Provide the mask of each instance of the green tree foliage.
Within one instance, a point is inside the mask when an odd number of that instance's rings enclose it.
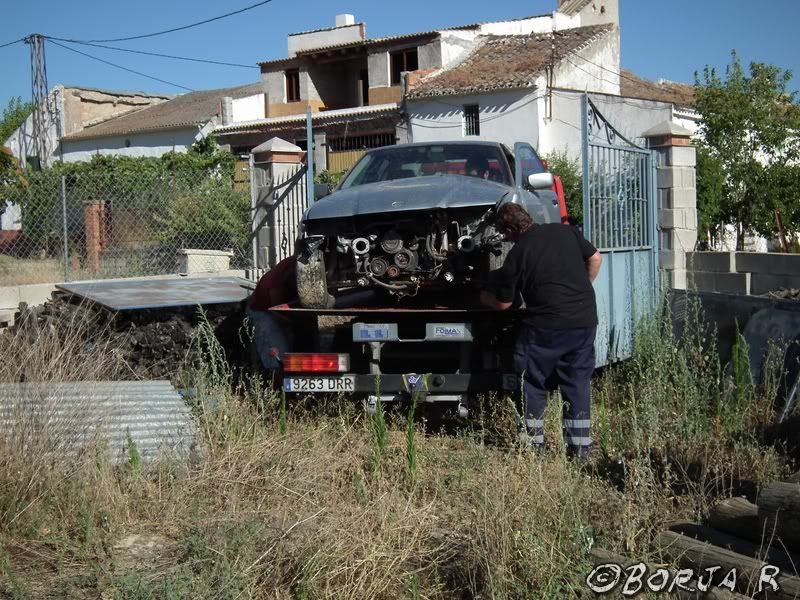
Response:
[[[10,99],[8,105],[3,111],[0,121],[0,145],[4,144],[11,135],[27,118],[30,114],[32,109],[31,103],[22,101],[21,97],[15,97]]]
[[[583,216],[583,191],[582,176],[579,161],[568,156],[566,152],[556,151],[544,157],[550,172],[561,178],[569,217],[577,224],[582,224]]]
[[[752,231],[771,237],[776,233],[776,210],[782,215],[785,221],[797,203],[797,196],[793,189],[790,197],[779,195],[787,191],[786,182],[794,179],[795,163],[800,157],[800,113],[795,94],[787,89],[792,76],[790,71],[762,63],[751,63],[747,74],[734,51],[724,79],[714,69],[706,66],[701,77],[697,73],[695,82],[696,107],[703,117],[701,132],[708,150],[720,163],[724,174],[723,191],[717,218],[737,226],[737,248],[742,249],[744,232]],[[791,222],[792,227],[800,226],[799,222]]]
[[[222,249],[233,248],[239,257],[248,254],[248,233],[250,229],[250,201],[247,192],[234,191],[232,185],[235,157],[219,148],[212,139],[207,138],[198,142],[185,153],[170,152],[158,158],[109,156],[95,155],[90,161],[73,163],[54,163],[52,167],[37,171],[31,170],[8,181],[4,195],[22,206],[23,230],[33,244],[43,244],[52,235],[61,235],[61,176],[65,177],[68,222],[80,223],[85,202],[104,202],[135,231],[127,232],[128,236],[145,242],[157,242],[164,246]]]
[[[720,232],[720,228],[723,221],[722,211],[725,177],[722,161],[705,145],[701,143],[697,147],[697,163],[696,167],[697,181],[697,199],[699,223],[700,243],[703,244],[707,237],[715,238]]]

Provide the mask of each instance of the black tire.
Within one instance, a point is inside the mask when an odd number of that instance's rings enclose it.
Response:
[[[328,293],[325,261],[322,251],[318,249],[313,251],[304,250],[298,255],[296,269],[296,279],[298,298],[301,307],[306,308],[326,309],[334,307],[334,297]]]

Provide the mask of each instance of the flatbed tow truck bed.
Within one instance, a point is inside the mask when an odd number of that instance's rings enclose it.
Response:
[[[481,394],[509,392],[520,389],[518,377],[512,372],[512,348],[518,326],[525,313],[517,310],[503,311],[482,308],[448,307],[431,303],[430,305],[391,308],[363,306],[323,309],[305,309],[287,305],[276,306],[270,310],[287,321],[295,337],[294,351],[285,356],[283,388],[286,393],[295,395],[348,393],[364,399],[368,410],[373,410],[377,402],[408,402],[415,396],[418,403],[442,404],[454,408],[463,416],[467,416],[471,401]]]

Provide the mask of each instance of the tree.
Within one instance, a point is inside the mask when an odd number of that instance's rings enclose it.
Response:
[[[582,177],[580,165],[577,159],[571,159],[566,152],[560,152],[556,151],[544,157],[550,172],[554,175],[561,177],[569,219],[577,224],[582,224],[583,212],[583,196]]]
[[[724,192],[725,174],[721,160],[704,143],[699,143],[697,147],[697,162],[696,166],[697,182],[697,204],[699,220],[698,226],[701,245],[707,239],[715,240],[721,232],[723,196]]]
[[[8,105],[3,111],[0,121],[0,145],[4,144],[5,142],[21,124],[23,124],[32,111],[32,105],[28,102],[23,102],[20,97],[10,98]]]
[[[800,110],[796,102],[796,94],[787,89],[792,76],[790,71],[762,63],[751,63],[747,75],[734,51],[723,80],[713,68],[705,67],[702,79],[696,73],[695,104],[702,117],[701,133],[709,153],[721,164],[724,175],[722,199],[716,216],[723,223],[734,223],[737,228],[737,249],[743,249],[744,233],[752,231],[771,237],[777,232],[776,217],[788,209],[787,200],[779,195],[784,190],[788,172],[800,156]]]

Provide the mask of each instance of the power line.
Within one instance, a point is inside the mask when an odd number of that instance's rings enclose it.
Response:
[[[262,0],[262,1],[244,8],[211,18],[183,26],[161,31],[145,34],[120,38],[92,40],[76,40],[72,39],[67,41],[82,43],[99,43],[114,42],[134,40],[147,38],[166,34],[184,30],[212,22],[245,12],[271,2],[274,0]]]
[[[24,41],[24,38],[22,38],[0,45],[0,48],[2,48]]]
[[[105,60],[64,45],[50,39],[49,41],[53,44],[60,47],[84,56],[108,65],[136,74],[146,78],[150,79],[189,91],[194,91],[193,89],[188,87],[165,80],[151,76],[146,74]]]
[[[227,66],[256,69],[260,68],[255,65],[251,65],[236,63],[232,63],[195,58],[178,56],[151,52],[136,50],[86,42],[80,42],[62,38],[52,37],[47,37],[47,39],[88,46],[138,54],[194,62]]]

